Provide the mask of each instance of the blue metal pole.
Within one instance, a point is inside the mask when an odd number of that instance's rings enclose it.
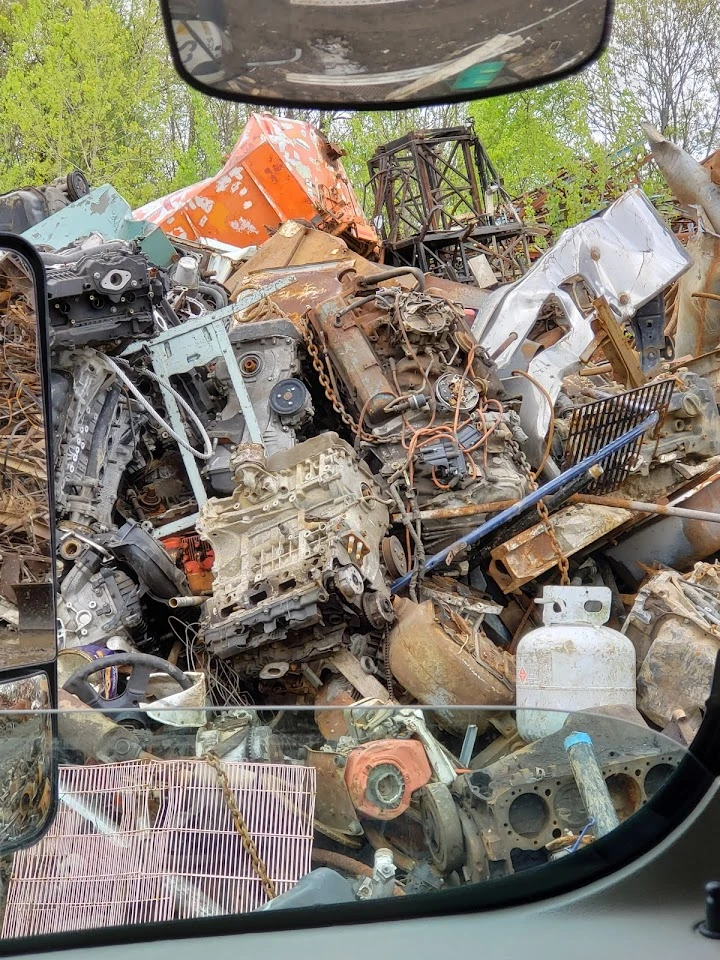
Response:
[[[564,741],[564,747],[568,755],[575,780],[589,816],[595,821],[594,833],[596,840],[614,830],[620,823],[607,785],[595,755],[591,737],[586,732],[573,732]]]
[[[429,572],[443,563],[449,554],[456,554],[492,533],[536,504],[540,500],[555,493],[610,455],[635,440],[658,423],[660,413],[654,412],[639,424],[627,432],[529,494],[512,506],[502,511],[441,551],[431,556],[424,565],[424,572]],[[407,586],[412,578],[412,573],[408,573],[391,584],[391,593],[395,594]]]

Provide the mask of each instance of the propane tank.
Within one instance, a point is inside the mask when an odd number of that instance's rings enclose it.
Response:
[[[543,626],[530,632],[520,640],[516,651],[517,724],[520,737],[528,743],[561,730],[569,712],[610,705],[636,706],[636,658],[633,643],[619,632],[604,625],[610,617],[611,591],[606,587],[546,586],[537,602],[543,605]]]

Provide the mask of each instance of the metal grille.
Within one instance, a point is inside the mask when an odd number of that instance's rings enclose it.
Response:
[[[568,468],[579,462],[630,430],[655,411],[660,411],[661,420],[666,412],[673,391],[674,379],[666,379],[576,408],[572,416],[566,448],[564,468]],[[643,441],[642,435],[635,441],[626,445],[602,461],[603,475],[587,487],[587,492],[606,493],[617,489],[626,479]]]
[[[218,785],[215,771],[203,760],[160,761],[60,767],[60,802],[56,819],[49,833],[35,847],[15,853],[3,928],[3,938],[118,925],[247,912],[262,906],[268,898],[245,850]],[[228,763],[222,765],[240,810],[279,895],[294,885],[311,867],[316,771],[311,767],[258,763]]]

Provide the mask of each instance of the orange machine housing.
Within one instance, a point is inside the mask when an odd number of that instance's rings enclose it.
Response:
[[[254,113],[222,169],[216,176],[169,194],[134,211],[134,219],[150,221],[171,236],[187,240],[214,239],[239,248],[262,244],[281,223],[294,219],[307,221],[317,228],[342,237],[353,250],[365,254],[372,253],[380,247],[377,234],[366,218],[340,161],[341,151],[328,142],[321,133],[305,122],[275,117],[266,113]]]
[[[212,592],[213,578],[212,567],[214,560],[214,553],[209,544],[196,535],[164,537],[161,541],[173,560],[181,564],[185,572],[191,592],[197,595],[206,594]]]
[[[430,781],[432,773],[423,744],[416,740],[384,739],[360,745],[348,753],[345,771],[345,781],[354,806],[359,813],[378,820],[390,820],[399,816],[409,808],[412,793]]]

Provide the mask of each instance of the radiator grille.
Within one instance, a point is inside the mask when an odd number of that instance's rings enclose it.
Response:
[[[665,379],[614,396],[577,407],[572,415],[566,447],[564,469],[573,466],[639,424],[653,412],[659,411],[661,424],[672,395],[674,379]],[[643,442],[642,436],[602,460],[603,473],[601,477],[588,486],[586,492],[597,493],[607,493],[615,490],[623,484]]]

